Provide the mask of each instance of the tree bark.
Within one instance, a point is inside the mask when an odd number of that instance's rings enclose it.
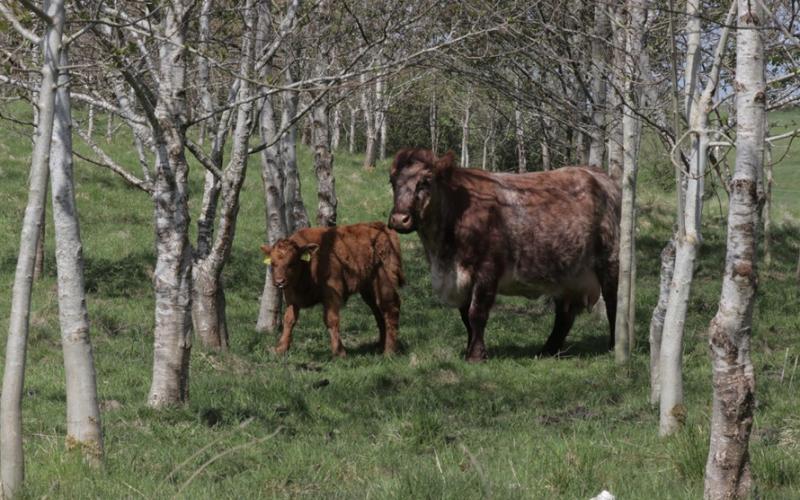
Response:
[[[58,88],[55,100],[55,115],[49,165],[50,173],[56,252],[59,310],[66,383],[67,423],[67,447],[78,446],[89,463],[99,466],[103,455],[103,443],[97,394],[95,370],[90,335],[90,324],[87,310],[82,250],[73,179],[72,140],[72,121],[69,92],[69,71],[63,68],[58,76]],[[60,67],[65,68],[69,66],[66,46],[60,53]]]
[[[338,102],[333,109],[333,121],[332,125],[331,146],[331,151],[334,152],[340,148],[341,135],[342,119],[341,107]]]
[[[698,88],[686,100],[692,139],[689,157],[689,173],[685,181],[686,187],[681,226],[683,231],[677,234],[675,265],[662,333],[659,365],[660,373],[660,415],[659,432],[663,437],[676,432],[685,422],[687,411],[683,401],[682,361],[684,328],[696,260],[701,240],[701,221],[703,204],[704,180],[708,154],[708,114],[719,77],[719,73],[729,31],[728,27],[733,21],[734,10],[732,5],[718,43],[707,83],[701,94]],[[701,8],[698,0],[690,0],[687,4],[687,33],[691,34],[700,31]],[[690,43],[693,51],[687,54],[685,81],[690,82],[694,77],[689,73],[695,66],[694,59],[700,57],[700,45]]]
[[[248,160],[247,148],[250,137],[253,105],[250,79],[253,72],[255,61],[255,32],[257,21],[254,0],[247,0],[242,13],[245,25],[242,36],[239,74],[244,76],[237,81],[238,93],[236,100],[243,102],[236,109],[236,116],[230,161],[224,170],[220,185],[220,208],[218,227],[212,246],[206,255],[196,255],[193,270],[193,322],[196,333],[205,347],[220,350],[227,350],[229,346],[229,335],[227,327],[226,305],[222,275],[223,268],[229,258],[234,239],[239,205],[239,197],[246,173]]]
[[[470,127],[471,95],[471,89],[467,94],[462,125],[461,151],[460,162],[461,167],[468,167],[470,163],[469,153]]]
[[[635,307],[634,289],[636,276],[635,271],[636,181],[638,169],[638,159],[641,125],[637,108],[641,94],[639,80],[641,76],[637,70],[642,49],[646,11],[646,0],[628,0],[629,23],[627,27],[626,44],[626,68],[622,124],[623,134],[623,155],[622,194],[620,232],[620,259],[617,315],[615,321],[615,359],[618,364],[625,364],[629,362],[635,335],[635,326],[633,322]]]
[[[350,107],[350,120],[349,124],[348,145],[348,152],[352,155],[355,151],[355,143],[356,123],[358,111],[358,107]]]
[[[42,213],[39,225],[40,229],[36,250],[35,260],[33,272],[33,280],[37,281],[43,277],[44,271],[45,249],[46,223],[46,205],[43,205],[42,209]]]
[[[516,100],[514,105],[515,131],[517,159],[518,162],[517,167],[518,173],[525,173],[527,170],[527,153],[525,145],[525,137],[523,123],[522,112],[517,101]]]
[[[606,81],[607,75],[608,39],[611,31],[611,27],[608,7],[604,1],[597,1],[594,7],[594,34],[591,45],[592,61],[592,84],[591,88],[592,96],[590,138],[588,163],[599,167],[603,165],[605,150],[605,111],[607,88]]]
[[[297,141],[297,132],[295,124],[289,125],[297,113],[297,93],[292,91],[284,91],[283,96],[283,107],[281,123],[281,129],[285,131],[281,140],[281,158],[285,175],[285,182],[283,195],[288,212],[287,221],[287,226],[290,234],[298,230],[309,226],[309,221],[305,206],[302,199],[300,178],[297,163],[296,145]],[[292,76],[287,72],[287,85],[293,82]]]
[[[434,155],[438,155],[438,107],[435,88],[434,87],[432,94],[429,115],[429,123],[431,142],[431,149]]]
[[[718,310],[709,327],[709,342],[712,364],[713,396],[709,453],[706,466],[704,495],[706,499],[748,498],[752,489],[752,478],[748,447],[755,406],[755,376],[750,354],[753,310],[757,285],[757,236],[759,197],[758,185],[762,170],[765,139],[765,115],[766,93],[764,51],[761,35],[764,15],[760,2],[738,0],[738,10],[735,84],[737,117],[736,160],[730,191],[725,271]]]
[[[159,74],[158,103],[155,109],[155,116],[158,126],[155,134],[156,164],[153,199],[155,216],[156,264],[154,275],[155,309],[154,354],[153,375],[147,405],[157,408],[185,403],[189,396],[189,365],[191,346],[191,291],[192,255],[189,237],[188,184],[188,166],[185,156],[185,130],[183,124],[187,114],[185,75],[186,46],[184,42],[186,25],[183,21],[187,9],[182,0],[176,0],[164,6],[161,32],[163,39],[159,52]]]
[[[375,126],[374,99],[370,96],[371,90],[369,85],[363,85],[366,81],[366,76],[362,76],[361,101],[361,105],[364,113],[365,129],[365,153],[363,165],[363,169],[372,169],[375,167],[376,152],[376,136],[377,132]],[[380,79],[375,84],[377,89]]]
[[[386,155],[386,133],[387,129],[386,108],[385,103],[386,99],[385,92],[385,81],[382,77],[376,81],[375,92],[375,127],[378,137],[377,156],[380,160],[384,160]]]
[[[623,103],[622,93],[624,84],[624,76],[623,71],[626,56],[624,48],[626,44],[625,27],[625,6],[622,2],[616,6],[614,14],[615,18],[613,24],[613,65],[611,75],[611,90],[608,99],[608,111],[609,121],[607,127],[607,146],[608,174],[616,181],[621,183],[623,174],[623,133],[622,129]]]
[[[763,167],[764,173],[764,201],[762,210],[763,218],[763,241],[764,263],[767,268],[772,264],[772,258],[771,240],[772,234],[772,220],[771,216],[772,204],[772,193],[774,178],[772,164],[772,151],[771,144],[765,141],[764,148],[764,163]],[[768,123],[765,123],[765,135],[769,136]]]
[[[333,172],[333,163],[334,159],[330,149],[330,132],[326,107],[324,103],[319,103],[312,111],[313,127],[314,166],[317,182],[318,201],[317,226],[335,226],[337,218],[337,200],[335,190],[335,180]]]
[[[37,103],[39,114],[29,177],[28,199],[22,225],[19,251],[12,294],[4,368],[2,393],[0,397],[0,477],[5,498],[11,498],[22,486],[24,475],[24,466],[21,411],[32,286],[33,269],[46,195],[49,157],[53,130],[56,83],[65,15],[63,0],[52,0],[46,8],[46,13],[51,22],[47,25],[43,39],[43,64],[41,70],[41,81]]]
[[[670,285],[673,276],[675,260],[675,244],[674,239],[670,239],[661,252],[661,262],[659,295],[658,300],[651,317],[649,336],[650,348],[650,375],[651,391],[650,399],[651,405],[656,406],[660,399],[660,371],[659,366],[662,334],[663,330],[667,305],[669,299]]]
[[[278,143],[266,148],[261,153],[261,170],[265,196],[266,228],[266,239],[270,246],[288,235],[288,228],[282,187],[285,182],[285,176],[280,164],[280,148]],[[271,267],[267,265],[264,287],[262,292],[256,329],[259,332],[275,332],[280,324],[282,301],[282,292],[272,284]],[[265,98],[260,117],[260,131],[262,142],[271,144],[277,136],[276,121],[270,95]]]

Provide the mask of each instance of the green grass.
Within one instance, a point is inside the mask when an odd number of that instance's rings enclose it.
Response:
[[[432,296],[429,275],[416,235],[401,237],[408,284],[402,291],[401,354],[387,360],[371,351],[378,333],[368,309],[355,297],[343,312],[343,338],[350,356],[332,362],[319,308],[302,312],[291,353],[281,358],[267,352],[276,339],[253,331],[264,273],[258,248],[265,236],[258,161],[254,158],[244,190],[235,246],[225,273],[232,351],[224,356],[192,350],[191,402],[182,408],[156,412],[145,407],[152,360],[153,301],[149,278],[153,265],[152,205],[143,193],[127,187],[110,173],[79,161],[76,170],[99,395],[109,408],[102,414],[107,457],[102,471],[88,469],[75,451],[65,451],[65,398],[58,326],[51,225],[47,229],[46,277],[35,284],[24,410],[27,481],[23,497],[101,498],[140,497],[233,498],[296,497],[325,498],[588,498],[607,488],[621,499],[700,498],[707,447],[711,385],[705,332],[718,300],[725,245],[724,220],[714,200],[709,200],[704,229],[705,240],[687,322],[685,354],[687,428],[673,439],[657,437],[657,411],[648,404],[647,330],[657,291],[660,250],[670,231],[672,194],[660,191],[658,182],[643,182],[638,235],[639,271],[636,324],[637,346],[629,374],[619,369],[605,349],[607,325],[595,315],[581,315],[566,343],[572,356],[560,360],[533,358],[549,332],[553,314],[546,302],[502,298],[494,310],[486,333],[491,360],[478,366],[462,362],[466,336],[456,310],[441,306]],[[751,452],[760,498],[800,498],[800,374],[791,369],[800,352],[798,289],[792,278],[800,235],[789,219],[776,228],[773,267],[761,270],[753,345],[758,401]],[[7,236],[0,243],[0,323],[6,325],[31,148],[28,136],[7,124],[1,124],[0,227]],[[360,159],[340,152],[335,155],[340,224],[387,218],[391,200],[385,161],[370,173],[360,169]],[[800,216],[800,197],[779,193],[800,189],[796,144],[793,156],[776,169],[776,211]],[[304,194],[313,220],[315,191],[309,151],[300,149]],[[121,163],[135,167],[135,155],[123,133],[108,147]],[[192,210],[196,217],[202,189],[202,170],[192,170]],[[668,178],[656,161],[643,167],[642,179]],[[786,122],[798,114],[775,114]]]

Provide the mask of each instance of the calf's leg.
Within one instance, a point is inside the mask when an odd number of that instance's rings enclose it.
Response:
[[[342,357],[346,356],[346,352],[341,341],[339,324],[340,318],[340,305],[337,303],[326,303],[324,306],[324,321],[328,330],[330,335],[331,349],[334,357]]]
[[[555,320],[552,331],[540,353],[540,354],[552,356],[557,355],[563,344],[566,337],[570,330],[579,311],[580,305],[571,303],[567,300],[561,299],[555,299]]]
[[[459,308],[460,315],[463,323],[467,331],[467,352],[469,352],[469,347],[472,342],[472,328],[470,324],[469,316],[470,302],[467,303],[467,304]]]
[[[399,325],[400,306],[401,302],[397,289],[385,282],[379,286],[378,303],[385,328],[385,333],[383,345],[384,354],[388,355],[393,354],[396,350],[397,336]]]
[[[275,353],[280,354],[285,353],[290,347],[292,339],[292,331],[299,317],[299,308],[297,305],[287,304],[286,309],[284,314],[282,334],[277,345],[274,350]]]
[[[373,291],[369,290],[365,290],[361,292],[362,298],[367,306],[369,307],[372,312],[379,330],[379,337],[377,343],[378,347],[382,349],[384,347],[386,339],[386,323],[383,314],[376,301]]]

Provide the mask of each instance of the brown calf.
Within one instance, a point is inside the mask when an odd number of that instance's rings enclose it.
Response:
[[[298,319],[300,309],[323,303],[323,319],[330,333],[331,347],[334,356],[345,356],[346,352],[341,342],[339,330],[340,310],[350,295],[358,292],[372,311],[379,328],[379,345],[387,355],[395,351],[400,308],[398,288],[404,284],[398,235],[380,222],[333,227],[320,227],[301,229],[288,238],[280,240],[271,247],[262,245],[266,263],[272,267],[272,280],[274,285],[283,290],[286,305],[282,334],[275,351],[281,354],[290,348],[293,327]]]
[[[483,336],[489,313],[497,294],[531,297],[549,295],[555,298],[555,324],[542,351],[547,354],[557,354],[579,311],[594,305],[602,292],[606,304],[613,347],[618,271],[618,226],[621,191],[604,172],[590,167],[567,167],[553,171],[522,174],[491,173],[480,170],[454,167],[452,152],[439,160],[428,150],[408,149],[397,153],[390,175],[394,193],[394,206],[388,225],[402,234],[417,230],[431,269],[433,288],[442,301],[458,308],[468,333],[467,360],[478,361],[487,358]]]

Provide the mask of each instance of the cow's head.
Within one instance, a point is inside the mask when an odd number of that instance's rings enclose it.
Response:
[[[442,177],[444,172],[453,166],[453,153],[449,152],[438,160],[431,151],[420,149],[407,149],[398,152],[391,169],[390,176],[394,197],[394,206],[388,222],[389,227],[401,233],[409,233],[416,230],[420,222],[426,219],[430,207],[430,203],[436,187],[436,181]]]
[[[278,288],[282,289],[295,283],[305,266],[308,266],[314,255],[318,249],[318,245],[313,243],[307,244],[302,246],[289,239],[281,239],[271,247],[268,245],[262,245],[261,249],[265,256],[264,263],[271,267],[273,285]]]

